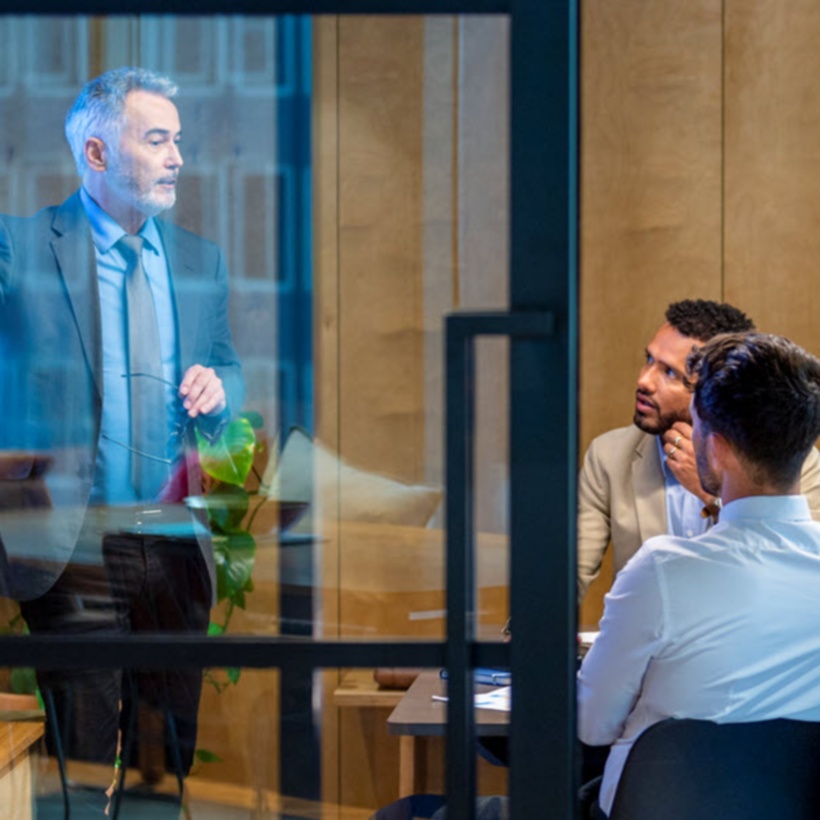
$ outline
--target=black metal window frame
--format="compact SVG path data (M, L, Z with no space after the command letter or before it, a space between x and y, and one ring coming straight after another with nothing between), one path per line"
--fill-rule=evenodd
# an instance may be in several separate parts
M511 665L515 682L511 728L510 790L513 818L572 818L575 810L575 706L576 606L575 531L577 443L577 354L578 0L211 0L31 0L0 0L0 14L101 15L357 15L506 15L510 21L510 313L499 317L452 317L448 322L449 355L465 377L452 390L451 403L466 426L454 434L448 417L448 633L446 642L372 642L316 641L287 637L126 636L112 640L87 637L0 636L0 666L44 666L64 668L83 666L145 668L176 666L314 669L331 667L406 666L448 666L451 694L448 736L448 798L454 818L474 818L475 773L473 748L472 667L482 665ZM485 333L510 335L510 477L511 608L516 636L511 644L478 643L473 633L472 586L472 535L469 518L472 483L470 452L471 337Z

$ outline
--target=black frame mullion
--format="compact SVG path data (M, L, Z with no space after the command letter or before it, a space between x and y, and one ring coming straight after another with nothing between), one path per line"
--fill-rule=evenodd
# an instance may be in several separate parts
M473 820L476 789L475 732L473 708L474 690L471 651L475 638L475 613L473 493L474 467L473 441L475 417L474 401L475 353L472 336L465 315L455 315L446 320L446 403L445 444L446 466L446 550L448 707L446 791L449 816Z
M375 642L301 640L276 636L215 636L162 634L136 634L113 637L86 635L62 635L57 638L45 635L0 635L0 668L12 666L36 666L43 669L98 668L154 668L188 666L207 667L239 666L249 668L281 667L287 665L323 667L439 667L447 665L446 644L438 641L422 642L403 641ZM474 648L472 661L478 665L501 666L509 662L508 646L488 643Z
M452 816L470 820L474 817L476 784L475 777L474 670L481 645L475 642L475 545L473 520L475 389L475 339L479 336L505 336L509 338L548 341L555 332L555 317L549 312L530 311L518 313L460 313L449 316L446 321L447 403L446 409L447 581L448 638L447 645L448 691L447 774L447 803Z
M298 14L507 14L511 17L510 306L516 317L531 311L555 316L555 336L549 340L540 332L514 336L510 349L510 430L511 600L515 637L512 645L475 643L473 631L472 568L466 552L448 556L448 571L464 573L457 589L448 592L448 643L409 642L369 643L308 641L278 637L125 636L110 640L86 636L0 636L0 666L157 668L178 666L275 668L450 666L456 674L451 679L451 769L466 764L462 774L448 780L455 817L472 817L474 792L472 666L511 666L516 680L511 727L513 817L574 816L575 669L575 475L577 460L577 65L578 37L577 0L231 0L118 0L0 0L0 14L110 15L131 14L261 15ZM468 484L471 467L466 449L454 450ZM450 520L472 521L468 507L454 510L447 501ZM471 522L461 533L465 550L471 546Z
M547 806L551 817L574 817L577 774L574 759L576 728L575 672L577 648L576 568L577 362L577 5L575 0L513 0L511 7L511 263L510 303L513 311L551 310L557 318L557 334L549 343L533 339L512 339L510 357L511 590L513 699L510 788L514 818L542 817Z
M511 13L511 0L231 0L197 0L196 4L187 0L1 0L0 14L30 15L35 14L62 15L202 15L225 14L241 16L311 15L501 15Z

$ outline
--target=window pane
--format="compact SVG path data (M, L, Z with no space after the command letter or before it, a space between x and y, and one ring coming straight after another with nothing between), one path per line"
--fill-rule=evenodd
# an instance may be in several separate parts
M9 595L2 624L43 635L152 633L252 635L359 641L440 640L445 636L444 426L444 318L453 311L507 308L508 27L504 19L436 17L293 18L164 16L100 17L0 17L0 214L0 322L0 522L2 591ZM193 801L199 781L218 783L220 799L260 811L278 811L270 796L342 806L363 817L400 795L402 738L389 732L387 719L401 691L377 684L373 668L356 670L220 673L208 673L201 703L188 710L203 745L222 759L200 764L188 780ZM475 515L479 635L497 641L508 612L507 345L495 341L478 344ZM76 128L80 174L63 133L65 117L87 80L133 64L174 80L178 94L161 84L146 92L154 106L135 108L113 130L104 118ZM178 391L194 365L217 370L227 402L190 419ZM443 738L416 750L416 789L444 788ZM153 320L134 310L130 285L140 268L147 279ZM81 720L81 683L68 681L60 720ZM82 722L64 750L72 760L101 733ZM34 793L58 792L53 751L45 757ZM504 793L506 773L481 762L481 790ZM117 243L122 232L142 235L138 266ZM156 327L156 366L135 367L134 352L147 354ZM339 693L360 686L373 705L349 705Z
M200 670L87 670L74 674L70 696L83 699L83 684L93 682L94 691L105 676L120 675L127 694L107 729L100 700L84 700L85 719L98 721L93 725L66 721L65 690L40 674L41 685L33 694L0 694L0 753L8 765L0 774L0 791L22 817L28 809L37 817L62 817L66 798L60 767L64 767L72 817L100 814L121 789L120 818L177 817L182 804L193 818L293 817L314 819L337 817L366 820L376 808L392 804L400 795L445 793L447 688L437 669L422 670L409 693L375 684L370 670L345 670L338 681L336 671L316 671L314 679L317 690L323 685L330 691L328 706L336 712L340 738L354 726L364 732L369 748L362 750L367 769L345 779L336 737L326 732L322 738L323 782L321 794L305 796L303 783L285 776L300 764L304 749L284 743L282 726L306 717L284 703L282 693L283 671L232 668ZM476 712L479 741L478 773L480 789L486 796L507 794L506 745L507 721L505 712L482 709ZM196 673L203 681L197 720L191 721L179 693L183 681ZM21 688L26 688L27 670L2 669L0 679L6 686L10 678ZM185 774L184 789L180 791L178 772ZM105 794L116 778L117 789Z

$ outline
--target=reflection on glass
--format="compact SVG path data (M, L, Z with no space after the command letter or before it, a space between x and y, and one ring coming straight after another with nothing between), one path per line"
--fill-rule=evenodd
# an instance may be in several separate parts
M0 118L6 161L0 169L0 269L0 591L15 601L2 623L58 637L66 632L177 631L369 640L441 639L445 633L443 411L443 316L454 310L506 307L506 27L503 21L446 18L334 19L211 17L75 18L0 18ZM52 709L47 748L53 763L56 726L69 764L101 766L110 785L118 750L136 719L135 749L160 736L167 756L143 777L176 789L176 775L257 789L348 807L361 818L398 796L398 739L385 735L385 708L344 711L333 699L348 670L315 675L290 669L274 698L252 688L253 675L231 669L183 678L88 672L73 678L40 676L40 694ZM506 352L497 347L480 356L477 485L478 620L482 636L497 640L506 616ZM64 118L88 79L127 65L149 66L154 89L122 90L128 121L79 116L64 139ZM123 282L139 268L148 280L154 310L130 310ZM150 367L132 364L129 351L151 335L156 327L160 358ZM260 727L272 728L253 763L227 762ZM190 409L185 391L202 377L214 405ZM121 249L116 229L144 237L138 265ZM430 743L431 782L443 782L443 743ZM338 762L322 761L323 744L338 738ZM357 671L380 693L371 669ZM201 747L224 762L196 758ZM150 422L133 431L134 415Z
M230 605L250 587L252 540L228 514L214 549L206 515L182 502L201 493L202 467L231 465L231 475L218 474L230 487L241 483L232 445L245 390L228 317L228 276L222 253L214 243L157 217L174 207L183 160L177 84L168 75L144 68L117 67L86 82L68 109L64 131L79 177L77 190L61 203L51 203L33 215L0 218L0 334L4 360L1 386L5 416L0 442L5 468L0 529L2 591L17 600L28 631L47 636L164 632L206 634L212 605L224 597ZM121 782L122 760L130 761L141 719L171 750L162 767L175 775L180 789L194 762L202 675L198 670L159 670L130 674L117 669L36 669L36 683L47 715L46 743L62 764L69 759L112 767L110 798ZM200 442L210 459L199 458Z

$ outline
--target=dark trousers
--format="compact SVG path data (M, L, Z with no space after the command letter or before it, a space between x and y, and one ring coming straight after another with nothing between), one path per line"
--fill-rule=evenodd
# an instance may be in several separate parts
M32 634L93 634L107 637L138 632L207 632L212 589L204 560L195 540L175 540L133 535L107 535L103 541L102 564L70 563L55 585L43 597L21 604L21 611ZM146 705L164 715L167 768L184 777L191 768L196 743L197 717L202 681L202 670L181 668L154 670L92 669L51 670L37 669L38 682L50 711L46 737L50 753L57 754L59 740L64 757L114 765L118 728L123 728L123 748L136 745L132 734L128 737L128 729L136 725L134 709Z

